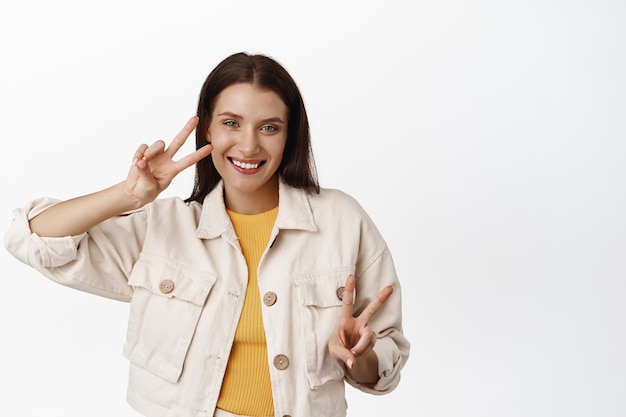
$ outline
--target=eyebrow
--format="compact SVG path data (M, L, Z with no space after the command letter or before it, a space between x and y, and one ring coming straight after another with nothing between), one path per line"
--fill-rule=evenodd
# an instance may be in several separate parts
M216 116L227 116L229 117L243 119L243 116L237 114L232 112L226 111L221 113L220 113ZM279 117L269 117L271 118L263 119L262 122L267 123L286 123Z

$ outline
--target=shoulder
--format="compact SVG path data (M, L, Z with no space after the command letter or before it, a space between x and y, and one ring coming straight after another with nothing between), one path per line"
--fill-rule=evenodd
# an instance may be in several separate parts
M312 212L317 226L321 229L333 230L334 237L339 233L351 231L352 236L361 236L359 245L366 247L367 246L376 248L379 253L386 244L378 228L368 213L357 199L348 193L340 189L322 188L319 194L312 195L309 199Z
M179 215L183 216L188 215L194 215L200 212L202 208L202 205L196 202L187 203L179 197L166 197L157 199L145 206L144 208L150 217L161 217L166 216L170 217Z
M312 204L321 207L327 207L345 210L350 210L363 211L361 204L351 195L346 192L339 189L327 188L321 188L319 194L311 194L310 200Z
M200 204L196 202L187 203L179 197L164 197L162 198L158 198L147 205L147 207L156 208L154 207L163 208L174 208L179 209L194 207L192 206Z
M359 201L353 196L342 190L334 188L320 188L320 193L308 193L304 190L282 185L281 190L281 195L284 199L279 199L279 216L283 215L286 219L293 217L299 221L312 222L318 227L330 227L346 229L360 228L364 230L374 230L375 227L372 220Z
M360 206L357 200L352 196L346 192L342 190L333 188L321 188L319 194L311 194L311 200L314 200L320 204L324 204L337 203L343 204L351 206Z
M323 218L331 218L344 224L355 223L373 223L366 211L357 199L343 190L330 188L321 188L319 194L312 194L309 198L311 209L317 219Z

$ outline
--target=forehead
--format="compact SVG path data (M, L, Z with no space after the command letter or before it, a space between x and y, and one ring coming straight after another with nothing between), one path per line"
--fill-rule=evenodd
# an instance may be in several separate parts
M265 117L287 116L287 107L279 95L272 90L263 88L251 83L238 83L226 87L218 96L215 103L214 114L219 114L222 112L229 112L244 116L252 116L257 115Z

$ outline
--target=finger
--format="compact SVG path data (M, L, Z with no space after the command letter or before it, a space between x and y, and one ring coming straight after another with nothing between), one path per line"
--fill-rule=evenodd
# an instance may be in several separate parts
M137 167L141 169L145 168L146 164L144 157L144 154L148 147L146 144L141 144L135 152L133 156L132 166L137 166Z
M367 323L379 310L386 300L389 298L393 291L393 286L387 286L383 288L375 299L371 301L358 317L359 321Z
M342 306L341 317L345 318L353 316L353 297L355 285L355 278L351 273L346 280L344 287L344 290L342 298Z
M165 148L165 143L161 140L157 140L145 150L144 155L145 158L149 160L163 153Z
M357 357L362 355L370 350L374 347L376 340L376 336L372 330L367 326L362 328L360 337L356 344L351 348L351 353Z
M195 164L199 161L208 156L213 151L213 145L208 144L194 152L182 158L175 163L176 170L179 172Z
M181 131L176 135L168 147L166 152L171 158L176 153L185 142L189 136L197 126L199 119L197 116L193 116L185 125Z
M331 343L329 346L329 351L333 357L343 362L350 368L351 368L355 361L357 357L348 349L347 349L340 344L335 343Z

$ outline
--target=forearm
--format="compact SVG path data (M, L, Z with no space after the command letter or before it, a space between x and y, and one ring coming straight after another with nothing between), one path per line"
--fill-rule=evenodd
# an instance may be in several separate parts
M98 224L112 217L129 210L137 208L137 200L123 191L123 182L100 191L61 202L48 208L29 221L31 231L42 237L58 237L81 234Z

